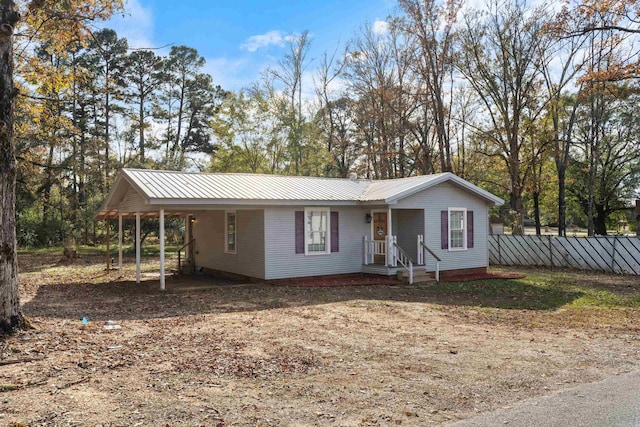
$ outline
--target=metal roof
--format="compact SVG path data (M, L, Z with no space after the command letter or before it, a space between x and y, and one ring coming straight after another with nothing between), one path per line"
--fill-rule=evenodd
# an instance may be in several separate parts
M496 205L503 205L503 200L451 173L446 173L376 181L367 180L288 176L276 175L220 173L196 173L135 169L123 169L114 186L96 216L98 218L114 217L117 204L124 191L123 181L130 184L150 205L185 205L183 206L225 204L272 204L301 202L353 204L368 203L391 204L398 200L442 182L449 181Z
M430 183L440 177L448 174L434 174L432 175L416 176L407 178L373 181L369 181L369 185L364 193L360 198L361 201L387 201L395 196L399 194L403 194L412 190L419 191L428 187Z
M187 173L164 171L129 169L123 169L123 173L148 199L209 200L279 200L346 201L356 201L367 188L369 181L360 181L356 180L274 175L246 174Z

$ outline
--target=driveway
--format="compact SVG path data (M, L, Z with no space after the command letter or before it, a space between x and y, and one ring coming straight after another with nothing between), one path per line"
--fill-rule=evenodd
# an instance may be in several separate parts
M467 427L512 426L525 427L568 426L603 427L640 426L640 370L608 378L601 382L582 385L578 387L549 395L523 401L511 407L484 414L474 418L452 424L451 427Z

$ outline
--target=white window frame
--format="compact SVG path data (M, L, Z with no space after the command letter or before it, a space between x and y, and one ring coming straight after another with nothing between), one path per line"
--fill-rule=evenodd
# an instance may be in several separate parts
M234 210L225 210L225 229L224 227L225 243L224 252L228 254L237 254L238 236L238 223L237 212ZM234 248L232 249L229 248L229 218L230 214L234 216L234 229L233 233L234 237Z
M467 250L467 208L461 208L449 207L448 210L448 225L447 229L448 237L448 251L462 251ZM462 237L463 247L452 247L452 231L458 231L457 229L452 229L452 223L451 216L452 212L463 212L462 225L462 229L458 230L462 232Z
M304 247L306 256L326 255L331 253L331 216L329 207L309 207L304 209ZM309 251L309 245L311 244L310 233L311 233L310 224L308 220L309 214L316 212L322 212L326 213L325 247L325 251Z

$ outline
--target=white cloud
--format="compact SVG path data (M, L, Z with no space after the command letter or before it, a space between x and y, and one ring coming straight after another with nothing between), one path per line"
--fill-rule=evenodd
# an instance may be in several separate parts
M250 85L258 76L247 72L255 71L255 66L251 66L247 58L232 59L223 57L218 58L207 58L204 71L212 76L214 85L220 85L223 89L228 90L237 91Z
M115 15L109 20L101 24L101 27L114 29L119 37L126 37L130 48L149 48L156 47L153 41L150 37L154 32L154 21L153 10L149 7L143 7L138 0L128 0L124 12Z
M372 28L373 32L378 35L383 35L388 33L389 29L389 24L387 21L381 20L377 20L373 23Z
M265 47L274 46L283 47L286 41L290 41L291 37L290 35L285 35L280 31L276 30L272 30L264 34L256 35L250 37L241 45L241 49L246 50L250 52L254 52L261 48Z

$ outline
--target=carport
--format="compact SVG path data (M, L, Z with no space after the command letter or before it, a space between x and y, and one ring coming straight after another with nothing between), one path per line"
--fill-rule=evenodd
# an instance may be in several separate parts
M189 187L179 182L159 182L150 178L146 175L139 176L135 170L128 171L124 170L116 180L98 212L93 216L97 220L105 220L107 225L106 252L107 271L111 269L110 262L110 221L118 220L118 273L123 274L123 219L135 219L135 234L134 239L136 251L136 283L140 283L141 277L141 219L159 219L158 235L160 247L159 253L160 263L160 289L165 291L165 218L184 218L185 224L185 243L190 244L189 238L192 226L191 222L194 218L194 208L186 205L180 200L170 200L168 194L181 193L189 193ZM170 173L166 173L167 177L174 176ZM147 191L142 190L147 187Z
M159 219L159 225L158 235L160 247L159 251L160 265L160 289L165 291L165 218L185 218L185 242L188 242L188 238L190 231L192 214L181 212L166 212L165 209L161 209L156 212L123 212L116 209L110 210L100 210L95 216L95 220L106 220L106 267L109 272L111 268L110 241L110 224L111 220L118 219L118 270L121 275L123 271L123 219L135 219L135 239L134 237L136 252L136 283L140 283L141 279L141 219Z

